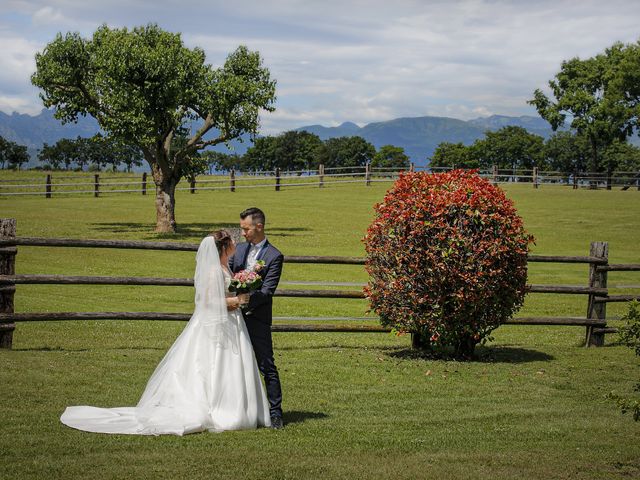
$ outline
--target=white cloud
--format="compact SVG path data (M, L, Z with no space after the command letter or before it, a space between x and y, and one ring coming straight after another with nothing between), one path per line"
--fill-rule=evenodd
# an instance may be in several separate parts
M34 25L38 26L54 24L55 25L59 25L62 23L67 23L65 18L60 11L50 6L46 6L39 9L33 14L32 18Z

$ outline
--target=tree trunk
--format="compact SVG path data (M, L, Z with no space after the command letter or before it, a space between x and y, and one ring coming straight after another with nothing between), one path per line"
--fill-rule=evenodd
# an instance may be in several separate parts
M171 178L167 179L163 179L160 183L156 183L156 197L155 201L156 207L156 226L155 231L161 233L176 233L175 208L175 190L178 182Z
M591 160L592 164L589 170L594 173L598 171L598 151L597 144L595 139L591 139ZM589 183L590 183L590 189L597 189L597 179L591 179Z
M469 360L473 358L474 353L477 342L470 336L463 336L455 347L454 355L458 358L464 360Z

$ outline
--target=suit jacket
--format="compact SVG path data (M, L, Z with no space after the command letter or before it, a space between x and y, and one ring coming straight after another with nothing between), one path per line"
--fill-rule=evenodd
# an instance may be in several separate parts
M267 241L266 245L259 254L256 260L262 260L266 263L259 273L263 280L261 288L251 293L248 305L244 308L246 320L249 321L256 320L272 324L272 297L279 283L283 265L283 254L276 248ZM246 268L246 262L250 247L250 242L244 242L237 245L235 254L229 260L229 268L231 272L236 273Z

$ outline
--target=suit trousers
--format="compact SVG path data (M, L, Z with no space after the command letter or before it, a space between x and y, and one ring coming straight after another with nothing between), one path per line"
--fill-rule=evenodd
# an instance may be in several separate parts
M247 328L257 361L258 367L264 379L265 383L267 397L270 405L270 415L282 418L282 394L279 376L275 363L272 344L272 334L270 324L261 320L253 315L245 313L245 321Z

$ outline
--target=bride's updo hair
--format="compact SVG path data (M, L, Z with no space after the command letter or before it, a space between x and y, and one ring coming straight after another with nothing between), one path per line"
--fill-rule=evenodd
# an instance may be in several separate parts
M230 248L233 243L233 240L230 234L227 230L218 230L211 233L210 235L214 238L217 249L220 257L226 249Z

